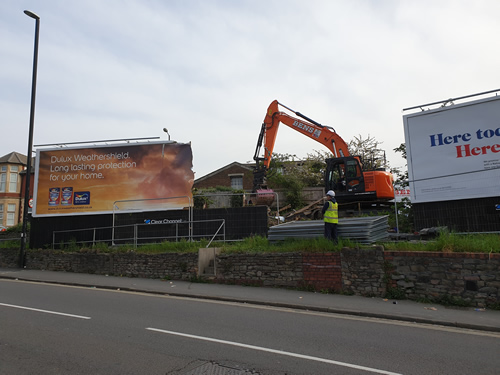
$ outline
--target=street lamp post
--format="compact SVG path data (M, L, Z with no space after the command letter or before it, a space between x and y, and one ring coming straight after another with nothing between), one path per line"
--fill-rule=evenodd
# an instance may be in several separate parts
M28 141L27 164L25 184L25 192L23 212L23 217L19 263L20 268L24 268L25 264L25 254L27 238L28 209L30 197L30 184L31 172L32 152L35 108L36 88L37 72L38 50L39 35L40 17L34 13L26 9L24 13L35 20L35 34L34 47L33 68L32 81L31 104L30 114L29 135Z

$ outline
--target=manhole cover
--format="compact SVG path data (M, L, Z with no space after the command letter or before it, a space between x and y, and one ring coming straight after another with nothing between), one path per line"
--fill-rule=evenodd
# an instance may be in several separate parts
M224 366L214 363L208 362L198 367L183 374L184 375L259 375L259 373L253 371Z

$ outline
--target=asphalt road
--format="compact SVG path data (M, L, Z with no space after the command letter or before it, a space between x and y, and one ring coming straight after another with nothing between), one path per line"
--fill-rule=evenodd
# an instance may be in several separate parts
M127 292L34 283L0 279L0 374L14 375L23 374L211 374L370 374L498 374L500 366L500 334L454 328L279 308Z

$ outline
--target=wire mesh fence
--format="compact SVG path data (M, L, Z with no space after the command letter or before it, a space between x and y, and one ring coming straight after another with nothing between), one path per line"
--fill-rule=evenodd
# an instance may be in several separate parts
M53 231L52 245L52 249L69 247L74 245L81 246L95 246L101 243L112 246L127 245L132 245L135 249L140 245L152 243L160 243L165 241L178 242L183 240L190 241L204 239L208 240L208 246L215 241L225 241L225 219L216 219L214 220L186 221L167 221L148 223L138 223L126 225L80 229ZM205 231L206 228L213 229L209 232Z

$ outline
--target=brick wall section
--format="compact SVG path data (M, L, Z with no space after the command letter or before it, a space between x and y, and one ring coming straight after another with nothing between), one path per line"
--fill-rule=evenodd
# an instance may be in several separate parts
M323 290L339 292L342 291L342 275L341 258L340 253L302 253L303 281L304 286L312 287L315 290L319 291Z
M343 290L356 295L371 296L381 296L385 295L386 289L386 281L384 275L384 253L381 246L371 249L354 249L344 248L341 252L341 262L343 286Z
M455 253L405 252L385 252L385 263L390 266L390 277L394 285L405 293L406 297L413 300L426 299L439 299L444 296L455 297L480 307L500 302L500 254Z

